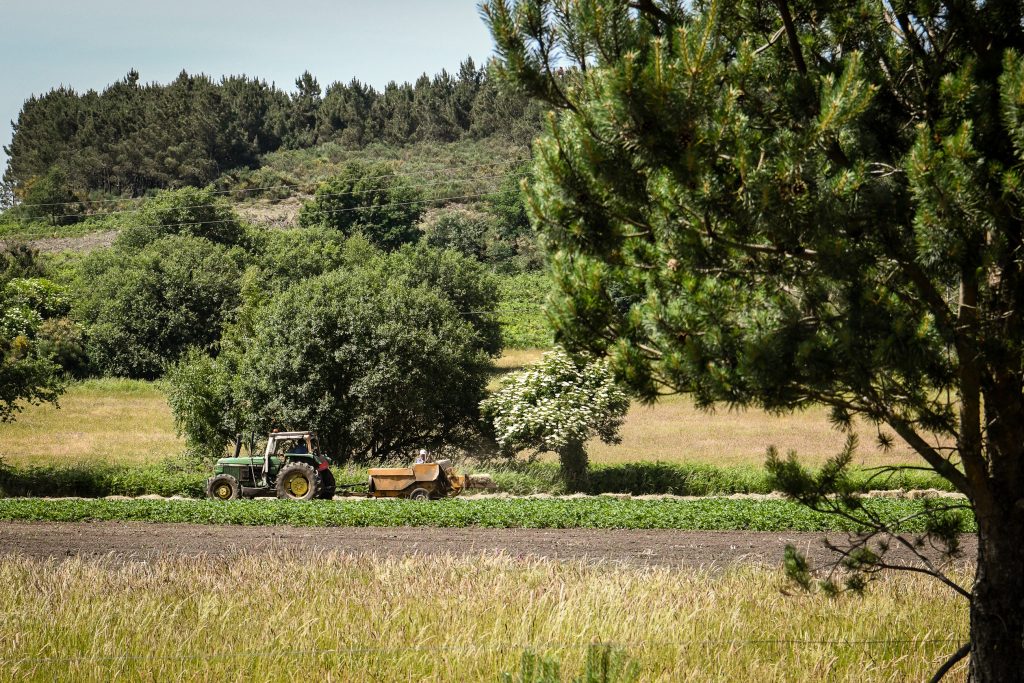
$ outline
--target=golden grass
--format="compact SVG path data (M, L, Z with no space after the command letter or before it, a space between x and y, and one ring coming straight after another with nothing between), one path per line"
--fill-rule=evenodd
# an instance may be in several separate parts
M97 461L134 464L150 462L182 452L184 442L175 435L171 413L158 384L125 380L94 380L72 385L60 401L60 406L27 406L14 423L0 425L0 458L9 463L22 465ZM686 396L669 396L650 407L634 403L621 430L622 443L611 447L596 440L587 446L593 463L617 463L641 461L702 462L723 465L762 465L768 445L774 445L783 453L794 448L805 463L817 464L841 450L845 437L829 427L826 409L817 407L779 418L758 410L705 412L696 409ZM917 455L898 437L894 448L886 454L875 448L876 431L868 424L857 430L862 439L856 462L869 466L917 461ZM539 360L542 350L509 350L496 361L490 389L497 389L503 376Z
M687 396L668 396L651 407L634 403L621 430L622 444L610 446L595 440L587 446L591 461L597 463L618 463L645 460L659 460L671 462L705 462L723 466L763 464L768 446L773 445L784 455L791 449L796 451L802 462L817 464L838 453L844 445L845 435L831 428L826 408L816 407L785 416L774 416L760 410L731 411L724 409L708 412L697 409ZM913 462L920 459L906 443L897 437L891 450L883 453L876 445L877 431L871 424L860 424L856 430L861 442L854 462L868 466Z
M377 558L365 556L319 555L305 558L276 554L227 559L179 558L118 565L95 559L43 561L11 556L0 560L0 664L0 680L177 680L494 681L505 671L517 672L524 648L561 660L563 677L579 674L588 642L614 642L639 668L642 681L923 681L958 644L967 626L967 607L937 582L907 575L884 578L863 599L783 596L779 572L750 567L719 571L630 568L494 556Z
M60 398L59 405L27 406L12 423L0 424L0 459L14 465L55 464L95 461L138 464L154 462L181 452L184 443L175 435L172 417L164 395L158 384L131 380L92 380L71 385L66 393Z

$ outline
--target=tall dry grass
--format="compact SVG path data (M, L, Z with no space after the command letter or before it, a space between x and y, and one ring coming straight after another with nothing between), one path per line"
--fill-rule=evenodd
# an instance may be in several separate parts
M36 560L9 556L0 561L0 680L183 680L488 681L517 668L524 649L561 660L563 674L579 673L588 642L613 642L639 667L642 681L901 681L926 679L965 634L966 607L936 582L905 576L887 577L861 599L784 596L779 572L749 567L720 571L635 568L489 556L474 559L414 556L384 559L366 556L320 555L300 558L283 553L217 559L183 557L121 564L101 559Z

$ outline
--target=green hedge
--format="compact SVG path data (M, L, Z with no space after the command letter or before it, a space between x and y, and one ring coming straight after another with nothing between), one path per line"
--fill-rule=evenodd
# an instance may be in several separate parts
M134 521L212 524L378 527L412 526L518 528L594 528L778 531L833 531L856 530L856 526L844 518L815 512L794 502L715 499L688 501L655 501L590 498L565 500L516 499L452 500L424 502L397 500L326 501L300 502L268 500L242 501L81 500L75 499L48 501L33 499L0 499L0 521ZM864 505L885 520L897 520L921 511L927 505L923 501L870 499ZM977 530L972 517L966 509L954 512L959 518L964 532ZM923 520L919 516L899 529L909 533L923 531Z
M635 462L631 463L591 465L587 484L582 492L594 495L605 493L627 493L635 495L671 494L700 496L742 493L770 493L774 488L767 471L759 466L720 467L704 463ZM559 480L558 465L554 463L533 463L493 468L491 473L501 491L519 495L535 493L565 493L564 488ZM953 490L949 482L938 475L912 470L880 476L868 469L853 469L850 474L851 481L859 491L932 488L947 491Z
M200 498L205 495L205 482L211 470L190 462L169 460L149 466L116 466L100 464L83 464L55 467L14 467L0 462L0 496L19 496L52 497L73 496L90 498L114 495L133 496L151 494ZM638 462L591 467L585 494L626 493L637 495L666 494L702 496L742 493L769 493L773 488L765 469L756 466L726 468L700 463L689 464ZM553 463L531 463L477 469L491 473L500 491L516 495L541 493L560 494L565 492L558 475L558 466ZM936 475L911 470L871 482L872 472L865 470L854 470L850 475L860 490L936 488L942 490L953 490L947 481ZM365 469L355 467L333 468L338 484L362 484L366 479Z

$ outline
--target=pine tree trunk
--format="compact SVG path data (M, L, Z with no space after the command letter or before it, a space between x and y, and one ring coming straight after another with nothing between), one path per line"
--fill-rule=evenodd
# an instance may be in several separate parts
M974 683L1024 683L1024 501L1008 501L1003 514L979 519L979 539L978 562L970 613L971 641L969 676Z
M583 442L571 441L558 452L560 460L561 474L564 483L568 491L573 492L584 491L587 483L588 458Z

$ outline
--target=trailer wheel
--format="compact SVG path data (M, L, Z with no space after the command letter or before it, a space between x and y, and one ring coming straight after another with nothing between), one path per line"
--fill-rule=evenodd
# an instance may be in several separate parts
M320 491L322 483L321 478L315 469L306 463L294 462L282 468L278 474L276 484L276 495L280 499L309 501L316 498Z
M425 501L430 499L430 493L427 489L423 488L415 488L408 496L409 500Z
M217 500L234 500L240 498L240 487L238 481L234 476L226 474L221 474L210 478L207 483L207 496L212 499Z

